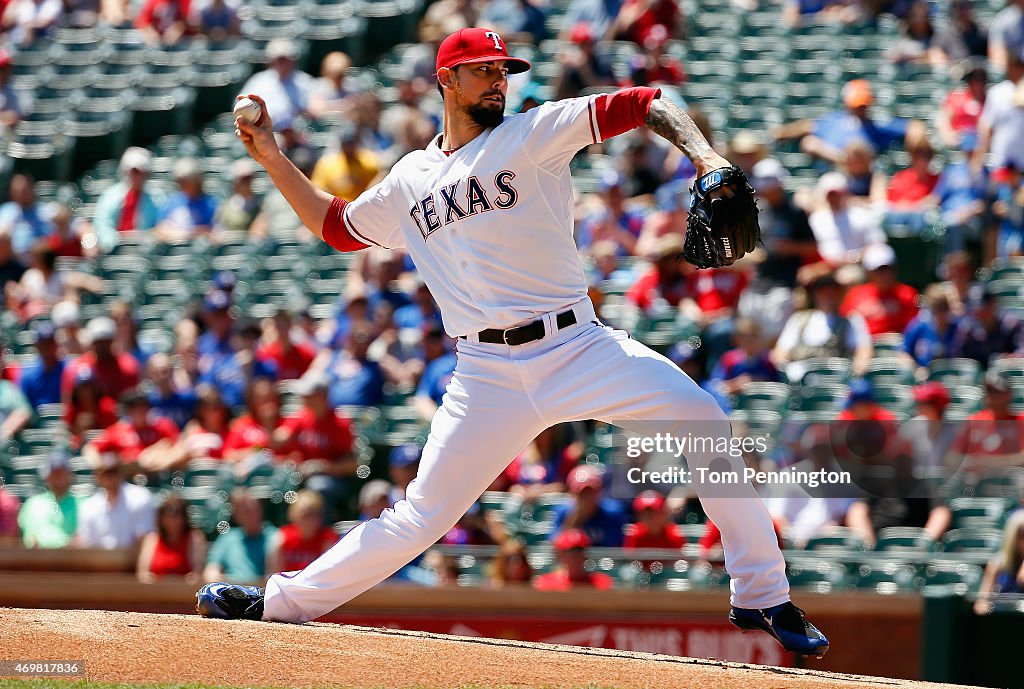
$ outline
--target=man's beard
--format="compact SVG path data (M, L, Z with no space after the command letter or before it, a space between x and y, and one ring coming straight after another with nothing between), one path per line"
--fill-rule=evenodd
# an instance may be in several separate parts
M484 127L490 128L499 126L504 121L504 108L505 102L503 97L501 103L501 107L493 107L489 105L489 102L483 101L467 108L467 112L474 122Z

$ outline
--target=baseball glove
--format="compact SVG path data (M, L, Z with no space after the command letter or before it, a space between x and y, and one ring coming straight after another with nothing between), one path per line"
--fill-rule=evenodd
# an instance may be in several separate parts
M735 166L712 171L697 179L691 189L692 199L682 257L697 268L714 268L730 265L747 253L754 250L760 238L757 206L753 191L743 171ZM725 189L724 194L712 194L718 189Z

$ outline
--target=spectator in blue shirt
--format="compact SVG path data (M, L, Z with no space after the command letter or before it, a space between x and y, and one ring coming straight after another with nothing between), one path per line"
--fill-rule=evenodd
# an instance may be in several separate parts
M566 40L577 26L581 24L585 24L596 41L606 37L610 30L623 5L623 0L572 0L562 20L560 40Z
M277 379L277 370L271 361L259 361L253 354L261 332L259 325L252 321L238 321L230 339L227 352L220 352L212 355L202 354L199 363L199 383L208 383L217 388L226 404L233 408L239 408L244 404L245 391L249 381L258 378Z
M158 239L168 241L190 238L199 235L208 234L213 226L217 205L216 199L203 191L203 178L199 162L192 158L182 158L174 166L174 178L180 190L170 196L159 211L157 226L154 230Z
M733 335L736 348L724 353L720 359L711 376L711 382L727 393L733 394L742 391L750 382L761 381L775 382L779 380L779 374L771 360L769 354L762 341L760 328L753 321L744 318L738 320Z
M1024 254L1024 184L1022 184L1022 173L1013 164L1006 164L1006 180L997 187L995 198L992 208L994 214L1000 221L997 242L997 253L999 257L1015 256Z
M425 367L418 386L414 402L423 419L431 419L441 403L442 398L453 375L456 364L456 355L447 350L446 335L438 324L428 330L423 340Z
M960 320L955 333L951 350L952 357L974 359L984 367L988 366L992 360L1009 356L1024 356L1024 324L1015 316L998 310L995 295L983 285L977 285L971 289L969 298L970 306L969 314Z
M183 388L177 387L170 357L165 352L152 355L147 363L148 379L152 386L148 394L150 405L157 413L171 420L181 429L193 418L197 402L195 390L191 386Z
M979 170L972 167L968 161L976 148L977 136L973 133L967 133L960 139L959 150L965 154L968 160L959 160L947 163L943 168L936 185L932 193L939 203L943 222L946 227L944 250L947 254L956 251L964 250L967 239L979 240L983 228L986 209L985 197L989 178L987 169L983 167Z
M20 173L12 176L9 188L9 201L0 206L0 228L10 228L14 253L24 265L30 264L31 251L37 243L51 235L54 228L37 203L35 189L35 180L28 174Z
M844 85L842 93L845 109L827 114L815 120L801 120L778 127L773 134L776 140L799 139L802 150L833 165L841 165L845 159L845 148L856 140L866 141L876 153L880 153L905 139L911 122L905 119L896 118L883 122L870 117L869 109L874 99L871 83L863 79L855 79Z
M396 309L393 316L395 324L398 328L424 331L432 326L441 324L441 315L438 307L429 289L424 282L420 279L412 296L413 303Z
M644 224L644 215L625 206L625 199L622 188L622 180L619 174L613 171L607 171L599 181L599 198L602 206L581 221L578 229L577 245L586 250L599 241L610 241L616 243L619 256L628 256L633 254Z
M311 365L311 369L319 368L320 358L326 358L324 368L330 377L331 381L329 400L332 407L347 405L369 406L379 404L383 397L384 376L378 362L367 359L367 351L372 340L372 334L367 323L354 323L345 338L343 347L337 351L323 350L322 355Z
M952 314L947 291L940 284L933 284L926 289L924 295L925 306L908 325L904 333L904 347L907 354L911 356L919 366L927 367L932 360L951 357L953 342L957 329L959 318Z
M483 8L477 25L491 27L502 35L506 41L538 44L550 36L546 26L546 12L529 0L490 0Z
M231 312L232 299L225 291L215 290L207 294L203 302L202 319L206 329L197 339L197 352L200 357L233 354L233 350L231 346L231 336L234 328L235 318Z
M624 539L624 527L628 520L621 507L614 501L603 496L604 479L601 472L598 468L588 465L581 465L576 467L568 474L567 485L572 500L555 508L554 515L555 527L551 534L551 539L564 530L579 529L587 534L595 547L621 547Z
M273 552L273 543L277 529L264 520L263 504L246 489L237 488L232 495L232 512L234 524L219 535L210 548L203 577L208 581L227 581L246 584L262 584L268 573L268 563Z
M61 381L65 366L65 359L60 356L56 339L56 331L51 323L46 321L37 323L34 329L35 346L39 356L37 360L25 367L21 372L20 383L21 390L35 410L44 404L55 404L61 402Z

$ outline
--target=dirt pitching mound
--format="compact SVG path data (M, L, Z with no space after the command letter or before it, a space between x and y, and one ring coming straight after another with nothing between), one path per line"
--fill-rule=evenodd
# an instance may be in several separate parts
M17 609L0 608L0 660L85 660L88 680L107 682L201 683L227 686L397 688L445 689L459 687L611 687L627 689L702 687L718 689L879 688L936 688L944 685L689 659L658 655L313 623L300 626L259 622L210 620L192 616L97 611Z

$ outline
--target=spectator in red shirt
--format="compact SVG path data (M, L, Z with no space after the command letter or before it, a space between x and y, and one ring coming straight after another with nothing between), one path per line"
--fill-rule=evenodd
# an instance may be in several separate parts
M970 455L973 460L986 464L985 459L990 457L998 467L1020 462L1020 455L1024 450L1024 416L1011 411L1013 392L1010 378L1002 371L990 370L984 379L985 399L985 408L969 417L953 446L957 452ZM1006 455L1016 455L1016 462Z
M245 395L246 411L231 423L225 444L225 458L230 461L237 461L246 457L250 452L272 448L272 432L281 424L281 404L280 395L274 382L268 378L257 378L249 382Z
M84 450L85 456L96 456L108 453L115 453L123 464L137 463L142 469L149 470L161 464L161 454L169 452L179 433L177 426L168 419L151 413L151 406L145 393L139 390L130 390L120 397L125 416L99 434Z
M633 86L663 85L680 86L686 81L687 75L681 62L676 58L665 53L665 46L669 36L664 26L655 24L647 34L642 43L643 53L635 55L630 59L630 73L629 84Z
M553 544L558 556L559 567L555 570L539 576L533 580L533 587L538 590L549 591L565 591L577 588L592 588L598 590L612 589L613 583L612 577L600 572L591 572L586 569L587 550L591 545L591 539L580 529L571 529L562 532L554 539Z
M205 562L206 540L202 532L190 526L186 511L186 503L182 497L171 494L159 507L156 514L157 530L143 537L137 563L137 577L141 583L152 583L168 577L183 577L187 583L194 584L198 582Z
M230 410L224 402L216 388L208 384L201 384L197 390L196 396L195 417L187 422L173 447L166 453L162 453L150 469L156 471L181 468L191 460L205 458L220 460L224 458L224 449L231 417Z
M896 278L896 256L892 248L887 245L872 245L865 250L862 262L869 281L850 289L842 303L840 313L845 316L856 313L863 317L872 337L885 333L902 333L918 312L917 291L908 285L898 282Z
M288 508L289 523L281 528L275 535L270 544L270 572L288 572L302 570L315 560L337 542L339 537L332 527L324 524L324 500L318 493L308 490L300 490L295 500Z
M889 183L887 197L891 210L901 212L922 212L936 205L936 201L931 195L938 181L939 175L931 168L934 152L929 142L923 138L907 148L911 158L910 166L895 173Z
M118 421L116 400L100 394L94 371L87 367L78 371L65 408L63 419L71 435L70 448L77 451L80 447L87 432L105 429Z
M69 399L72 388L82 369L90 369L94 372L96 384L100 395L117 399L126 391L137 386L140 381L140 367L138 361L130 354L126 352L114 353L113 346L117 327L110 317L98 317L91 320L85 328L85 334L89 343L87 351L65 368L62 384L62 393Z
M936 126L943 145L952 150L960 149L965 136L976 135L979 121L986 99L987 75L984 61L976 59L969 59L959 68L965 85L950 92L942 103L936 122Z
M88 223L74 217L70 208L65 203L57 203L54 208L51 219L53 227L53 233L46 240L47 247L60 257L70 257L79 258L84 255L82 244L82 234L88 234Z
M278 380L291 380L298 379L306 372L316 355L314 348L309 342L303 341L296 342L292 329L292 315L287 309L279 309L274 315L271 328L265 334L265 342L256 351L256 358L265 363L272 363L277 373Z
M330 522L337 521L340 505L355 496L356 489L351 482L358 466L352 449L353 437L350 421L337 414L328 403L329 377L323 372L316 371L305 374L293 387L303 398L303 408L287 419L274 431L272 440L279 453L298 463L298 469L305 478L305 487L320 494L326 505L324 515Z
M659 31L665 36L663 40L683 38L685 31L685 21L678 4L677 0L625 0L616 18L613 31L617 38L632 41L642 46L651 35Z
M697 270L688 265L685 269L688 273L688 288L700 311L700 322L703 328L701 338L707 348L708 369L714 369L720 356L730 348L735 327L735 317L741 294L750 282L747 274L741 270L732 268L718 268L706 270Z
M628 291L626 295L627 299L648 314L662 312L668 307L677 308L696 319L700 312L695 302L689 298L689 284L682 268L685 264L677 259L683 248L683 236L674 233L662 236L657 241L653 259L654 264Z
M142 30L145 41L157 45L174 45L186 34L190 0L146 0L135 21L135 26Z
M646 548L659 549L680 549L687 541L676 525L669 522L668 515L665 508L665 497L656 491L648 490L637 495L633 502L633 509L638 521L635 523L626 525L623 548L627 550Z

